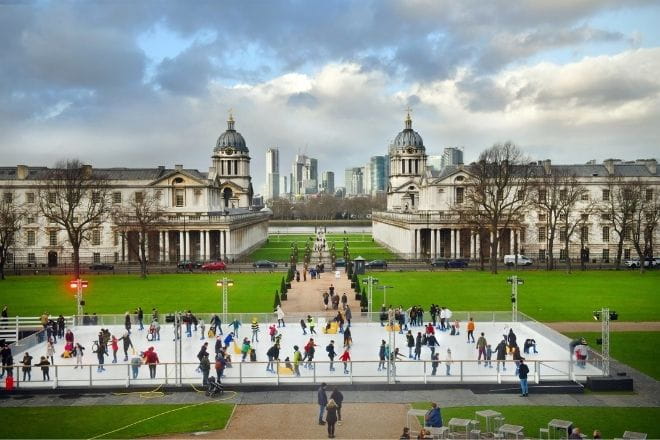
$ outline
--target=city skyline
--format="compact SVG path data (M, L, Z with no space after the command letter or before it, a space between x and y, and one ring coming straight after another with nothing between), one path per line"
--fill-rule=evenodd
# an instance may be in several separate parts
M415 129L423 136L428 155L441 155L446 147L463 147L465 163L473 161L481 151L498 142L513 141L533 159L576 164L613 158L628 160L656 157L660 140L660 32L656 25L660 18L658 2L528 2L513 7L507 2L395 1L316 4L306 8L293 1L261 5L203 2L145 1L138 4L114 3L20 2L0 4L0 35L3 41L0 71L0 152L3 166L52 166L60 158L77 158L96 167L152 167L179 164L205 172L216 138L223 132L230 108L249 149L255 191L266 186L266 150L280 149L280 178L286 177L291 159L301 150L318 160L318 174L328 170L341 177L348 167L367 164L372 156L385 155L392 138L402 129L406 107L411 107Z

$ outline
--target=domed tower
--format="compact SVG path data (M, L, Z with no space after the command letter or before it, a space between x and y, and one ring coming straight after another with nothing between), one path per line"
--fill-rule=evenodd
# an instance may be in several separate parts
M235 122L231 113L227 122L227 130L219 136L213 151L212 159L213 163L211 179L216 179L220 187L222 199L221 208L246 208L251 205L253 193L250 172L250 158L244 137L234 129Z
M389 179L387 205L387 210L413 211L417 209L418 204L419 184L426 168L427 157L422 138L417 132L412 129L412 121L409 110L405 120L405 127L395 138L389 149Z

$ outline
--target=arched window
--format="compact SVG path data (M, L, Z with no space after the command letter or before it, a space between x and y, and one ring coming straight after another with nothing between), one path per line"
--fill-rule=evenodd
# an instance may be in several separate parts
M233 197L233 193L232 189L227 187L222 191L224 203L224 207L227 208L229 207L229 200Z

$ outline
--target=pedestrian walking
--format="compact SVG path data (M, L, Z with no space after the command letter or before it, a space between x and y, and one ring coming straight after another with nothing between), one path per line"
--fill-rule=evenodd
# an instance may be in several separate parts
M331 399L327 404L327 411L326 418L327 426L328 438L335 438L335 426L337 423L337 406L335 401Z
M528 397L528 386L527 379L529 371L529 367L524 363L524 359L520 359L519 362L518 372L518 376L520 381L521 391L521 397Z
M318 425L324 425L323 417L325 410L326 405L328 404L328 400L326 392L326 388L327 384L323 382L317 392L317 400L319 407ZM295 354L294 356L294 364L295 362Z
M202 383L203 387L208 385L208 381L210 370L210 364L209 357L208 353L204 353L204 354L200 362L200 368L202 375L203 379Z
M330 399L334 401L337 406L337 424L340 425L342 424L342 420L341 411L342 405L344 398L343 394L339 391L337 387L334 387L331 393L330 398Z

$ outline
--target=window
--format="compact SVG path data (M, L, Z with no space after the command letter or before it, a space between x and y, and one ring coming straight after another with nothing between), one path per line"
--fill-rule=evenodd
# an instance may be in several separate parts
M545 261L546 257L546 253L545 249L539 249L538 257L540 261Z
M35 203L35 194L30 192L31 193L26 193L26 199L27 203L31 204Z
M3 195L3 199L5 203L11 203L13 199L13 194L9 192L5 192Z
M50 192L48 195L48 203L53 204L55 204L57 200L57 194L54 192Z
M546 239L546 228L544 227L539 227L538 232L538 241L541 242L545 241Z
M653 199L653 190L651 189L647 189L645 193L645 199L647 202L651 202Z
M559 237L562 242L566 240L567 234L567 230L565 228L561 228L563 229L560 229L560 237Z
M36 235L35 231L27 231L27 245L30 246L35 246L36 244Z
M26 217L26 223L28 224L32 224L36 223L36 216L32 214L31 214Z
M608 189L603 189L602 192L602 200L605 201L609 201L610 199L610 190Z
M101 233L100 229L97 228L92 230L92 245L93 245L97 246L101 244Z
M462 204L464 201L464 188L462 187L457 187L456 190L456 203L458 204Z
M582 192L581 196L581 200L584 201L588 201L589 199L589 194L586 190L585 192Z
M118 246L119 244L119 235L120 237L119 231L114 231L113 236L113 242L114 246Z
M564 201L565 200L567 199L567 190L565 189L561 189L559 195L560 200Z
M542 203L546 201L547 193L548 192L544 189L540 189L542 190L539 190L539 203Z
M96 252L94 253L93 254L93 262L95 263L99 263L101 262L100 253Z
M184 190L182 189L176 189L175 192L175 206L178 207L183 207L184 205Z
M624 253L623 258L627 260L628 259L630 259L631 253L631 252L630 248L626 248L625 250L624 248Z
M566 222L567 216L565 213L559 215L559 220L563 222Z
M609 262L609 249L603 249L602 252L602 260L605 262Z
M140 203L142 203L144 199L144 193L139 191L135 193L135 202L139 204Z
M520 230L520 240L521 244L524 243L525 243L526 239L525 229L521 229L523 230ZM520 252L521 253L523 253L522 248Z
M626 240L631 240L631 228L629 227L625 227L623 233L625 241Z
M585 222L586 221L588 220L589 216L588 214L581 214L581 221Z
M49 245L52 246L57 246L58 242L58 231L54 230L50 230L52 231L49 231Z
M14 261L14 257L13 253L9 253L9 251L6 255L6 257L7 263L12 264Z
M97 204L99 203L101 199L100 194L98 191L93 191L92 194L92 198L91 196L92 203Z
M608 226L604 226L602 229L602 241L605 242L609 242L610 234L610 229Z
M122 193L120 192L113 192L113 194L112 199L114 204L121 204L122 202Z
M583 226L580 231L581 239L584 242L588 242L589 236L589 230L588 226Z
M518 190L517 193L517 200L523 200L525 196L525 194L524 190Z
M567 252L565 248L561 248L563 249L560 249L560 254L559 256L560 260L567 260Z
M114 262L117 263L119 262L119 254L120 253L116 252L114 254Z
M538 221L541 222L546 222L547 220L547 214L543 213L538 213Z
M34 265L36 262L36 257L34 253L28 253L28 263Z
M606 221L610 221L611 219L611 217L609 213L605 213L607 214L602 214L601 216L601 220Z
M627 188L625 188L623 192L623 196L624 200L631 200L633 196L633 192L631 189Z

